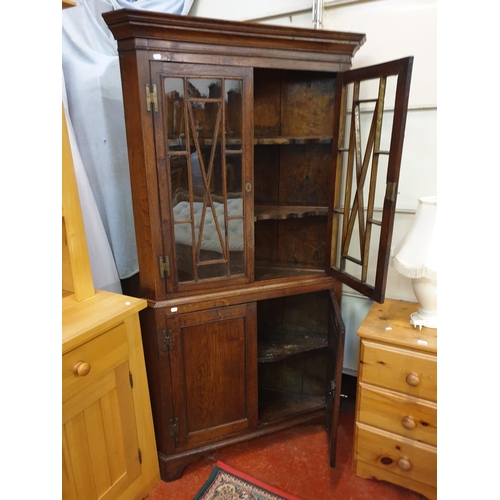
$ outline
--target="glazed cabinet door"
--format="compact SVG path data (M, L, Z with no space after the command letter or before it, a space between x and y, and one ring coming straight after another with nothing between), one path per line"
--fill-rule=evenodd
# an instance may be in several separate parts
M257 426L257 352L256 329L256 303L247 304L184 314L167 318L167 327L171 338L170 361L172 378L173 410L174 417L171 422L171 435L175 437L175 451L187 450Z
M167 284L167 293L204 289L251 281L253 277L253 160L252 137L253 131L251 105L253 91L251 70L246 68L158 62L151 62L151 81L157 103L151 103L158 110L153 113L160 209L163 231L164 254L161 265Z
M327 272L350 287L378 302L384 301L402 154L411 77L413 57L337 74L336 86L333 144L333 166L332 197L329 210L328 261Z

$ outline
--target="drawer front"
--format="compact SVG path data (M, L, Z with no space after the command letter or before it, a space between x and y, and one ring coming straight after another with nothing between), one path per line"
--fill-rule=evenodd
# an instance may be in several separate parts
M437 451L436 447L416 442L357 422L356 426L357 438L356 454L355 459L366 463L372 466L392 473L402 478L426 484L433 487L437 487Z
M404 437L435 446L437 445L437 403L407 396L391 391L360 383L358 389L359 406L357 420L362 423L400 435Z
M127 334L125 324L121 324L105 332L97 337L86 343L65 354L62 359L62 382L63 402L69 398L95 381L105 373L109 371L128 359L128 353Z
M416 397L433 401L437 401L437 358L433 355L399 348L374 342L363 340L361 347L360 381L398 391Z

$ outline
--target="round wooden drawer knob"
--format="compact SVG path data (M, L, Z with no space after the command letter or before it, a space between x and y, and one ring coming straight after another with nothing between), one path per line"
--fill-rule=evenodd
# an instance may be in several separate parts
M407 384L411 386L412 387L417 387L420 383L420 379L418 375L416 373L412 372L407 375L406 380Z
M74 374L77 376L87 376L90 371L91 367L89 363L83 361L79 361L74 365L73 370Z
M397 463L398 466L401 470L405 471L409 471L412 467L412 465L410 461L406 458L400 458Z
M403 427L407 429L407 430L411 430L415 429L416 425L416 423L413 417L411 416L406 416L402 419L402 423Z

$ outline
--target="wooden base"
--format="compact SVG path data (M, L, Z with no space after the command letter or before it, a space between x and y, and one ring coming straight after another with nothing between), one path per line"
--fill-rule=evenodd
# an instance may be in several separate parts
M325 423L325 410L323 409L309 413L301 417L264 426L254 431L248 431L241 435L230 438L202 447L168 456L158 452L161 480L168 482L173 481L180 478L183 474L186 467L190 464L196 461L210 452L230 445L234 445L248 440L270 434L299 425L309 424L312 425Z
M354 466L354 470L356 475L363 478L385 481L398 485L416 492L424 496L430 500L435 500L437 497L437 489L426 484L402 477L396 474L372 466L361 461L355 461Z

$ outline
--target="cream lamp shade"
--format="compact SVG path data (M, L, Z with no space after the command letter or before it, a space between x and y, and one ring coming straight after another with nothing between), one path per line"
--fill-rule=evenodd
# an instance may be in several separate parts
M416 212L412 226L393 254L393 266L402 275L411 278L413 290L421 308L410 316L410 323L416 327L437 328L437 200L437 196L427 196L419 198Z

